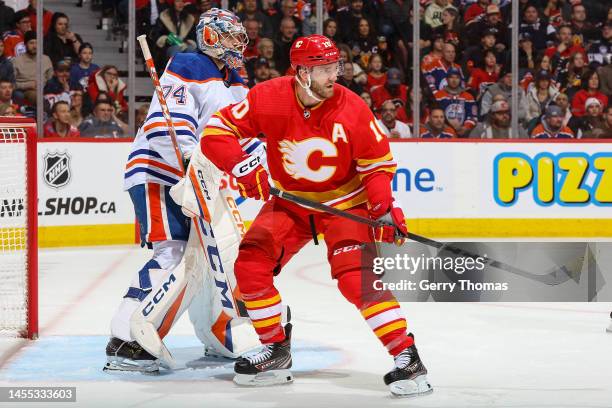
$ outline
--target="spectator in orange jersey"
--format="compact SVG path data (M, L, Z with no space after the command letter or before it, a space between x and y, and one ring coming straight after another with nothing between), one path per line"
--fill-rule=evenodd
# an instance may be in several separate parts
M433 93L445 87L447 82L446 81L448 71L453 68L457 69L461 74L462 84L464 77L459 65L455 63L457 54L455 45L447 42L443 47L443 56L440 60L435 60L432 64L428 65L423 68L423 73L428 84L432 92Z
M459 70L452 68L447 72L447 85L441 90L437 91L434 95L436 101L439 106L444 109L447 122L452 126L459 137L466 137L476 124L478 115L478 108L473 96L461 87L461 74Z
M432 42L431 49L430 53L424 56L421 62L421 69L423 72L427 66L433 65L435 61L440 60L443 56L443 50L445 41L443 35L439 33L434 33L432 36Z
M14 14L14 23L15 29L11 31L7 31L1 36L4 44L4 56L11 58L24 54L26 51L24 36L26 32L32 29L30 18L25 11L21 11Z
M456 133L452 127L446 125L445 117L445 113L443 109L438 107L435 107L431 109L428 122L424 125L420 127L420 138L434 138L438 139L447 138L455 138L457 137Z
M574 132L568 127L563 125L563 120L564 116L562 111L557 105L549 105L546 109L546 111L540 123L531 132L530 137L536 139L546 138L561 139L574 138Z

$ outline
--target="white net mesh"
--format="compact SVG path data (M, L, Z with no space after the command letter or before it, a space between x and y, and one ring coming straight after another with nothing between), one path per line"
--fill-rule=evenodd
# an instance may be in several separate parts
M27 186L26 143L26 129L17 127L10 127L0 124L0 336L23 336L27 329L28 320L27 271L27 202L26 198Z

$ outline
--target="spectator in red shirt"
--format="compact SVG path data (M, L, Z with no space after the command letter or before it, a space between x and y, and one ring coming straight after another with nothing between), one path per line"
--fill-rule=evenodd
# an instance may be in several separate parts
M112 65L107 65L102 68L94 72L89 78L87 91L92 102L96 101L100 92L104 92L108 94L112 105L119 116L127 112L128 106L124 96L127 86L119 77L117 68Z
M386 74L384 71L383 61L380 55L374 54L370 59L368 63L367 72L367 81L364 87L366 91L371 91L372 87L384 85L386 81Z
M469 6L466 11L464 15L464 23L467 25L476 21L481 17L485 15L487 6L490 4L490 0L478 0L478 1Z
M563 23L563 19L560 6L561 0L548 0L546 6L543 11L544 16L548 19L549 23L554 27L557 28Z
M387 71L387 79L384 85L374 87L371 91L371 96L374 110L379 111L383 103L388 100L392 100L397 105L404 107L407 102L407 97L408 91L407 86L402 83L402 76L400 71L396 68L392 68ZM397 119L407 124L407 116L404 109L399 109Z
M499 78L499 67L497 64L497 60L496 53L491 50L485 52L484 57L484 64L472 70L472 74L468 82L468 86L476 97L476 99L480 99L487 87L498 82Z
M53 14L54 13L46 9L43 9L43 36L47 35L52 23ZM29 4L28 7L24 9L28 14L30 18L31 23L34 25L36 21L37 0L29 0Z
M589 70L585 75L582 84L582 89L575 94L572 100L572 112L574 116L581 117L585 115L585 103L588 98L595 98L600 101L602 106L608 106L608 97L600 91L600 83L599 74L594 70Z
M52 119L47 122L44 126L44 138L59 137L63 138L74 137L80 137L80 133L78 129L71 125L70 105L64 101L57 101L52 108Z
M456 133L452 127L446 125L445 118L445 114L443 109L439 107L433 107L430 112L429 119L426 124L420 127L420 138L434 138L438 139L449 138L456 138Z

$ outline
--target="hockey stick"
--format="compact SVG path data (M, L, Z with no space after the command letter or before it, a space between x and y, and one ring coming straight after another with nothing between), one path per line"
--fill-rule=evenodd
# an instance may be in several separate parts
M405 237L413 241L441 250L446 250L455 254L465 256L474 259L479 258L486 264L495 268L550 285L557 285L571 279L565 266L555 268L549 273L542 275L534 274L497 260L482 256L452 245L430 239L414 233L409 232ZM320 211L355 221L369 226L375 228L386 225L394 226L389 223L374 220L354 214L320 203L282 191L274 187L270 187L270 194L279 198ZM558 276L561 272L562 276Z
M171 117L159 80L145 35L144 34L137 37L139 43L142 50L149 73L156 92L157 96L167 127L169 135L171 139L182 175L185 175L185 169L183 161L183 156L178 143L178 139L173 124Z

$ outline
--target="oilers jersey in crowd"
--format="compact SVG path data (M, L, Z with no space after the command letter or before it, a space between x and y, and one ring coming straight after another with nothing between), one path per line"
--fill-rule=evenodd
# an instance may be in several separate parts
M239 102L246 97L248 90L236 70L230 70L225 77L211 58L201 53L178 53L170 60L160 82L177 136L182 153L190 152L198 145L199 137L210 117L216 112L227 105ZM137 133L126 165L124 185L126 190L133 186L146 183L156 183L164 185L173 185L181 179L181 173L172 142L157 97L153 96L147 118ZM256 139L243 145L247 151L256 147L251 145L260 143Z

